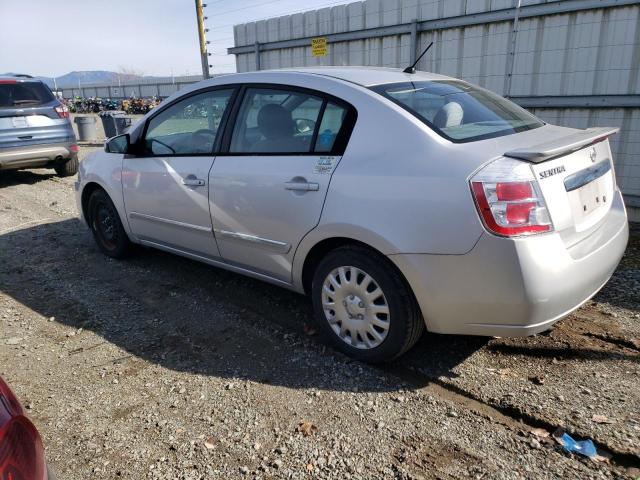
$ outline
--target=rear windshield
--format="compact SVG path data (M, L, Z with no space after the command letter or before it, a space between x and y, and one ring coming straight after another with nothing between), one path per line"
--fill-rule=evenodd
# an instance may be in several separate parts
M31 107L40 105L55 100L52 92L43 84L39 82L26 82L6 83L0 82L0 108L8 108Z
M533 129L545 125L542 121L515 104L489 91L468 84L463 81L423 81L387 84L372 87L373 90L390 99L412 113L442 136L454 142L468 142L507 135Z

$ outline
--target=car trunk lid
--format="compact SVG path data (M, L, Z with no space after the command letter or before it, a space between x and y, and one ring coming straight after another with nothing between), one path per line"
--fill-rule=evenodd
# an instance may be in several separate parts
M590 235L599 225L610 209L614 197L615 181L612 158L608 137L619 130L615 128L592 128L585 130L573 130L560 137L528 147L522 147L506 151L503 156L524 160L531 163L531 167L547 205L555 230L560 233L567 247L571 247Z
M0 148L12 148L49 143L55 143L71 141L70 134L70 127L68 118L62 118L55 108L62 106L45 84L38 81L28 80L13 80L0 80Z
M10 148L49 143L54 143L71 141L68 119L59 117L55 109L60 104L56 99L43 105L6 109L0 109L0 148Z

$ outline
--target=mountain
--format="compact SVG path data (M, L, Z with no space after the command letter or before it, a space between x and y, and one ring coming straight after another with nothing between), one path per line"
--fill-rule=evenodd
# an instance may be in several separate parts
M92 71L73 71L61 76L57 77L55 82L58 88L71 87L77 87L79 83L82 85L88 85L98 83L112 83L117 84L119 77L121 82L135 80L143 78L142 76L101 70L96 70ZM34 77L41 80L52 88L54 87L54 81L52 77ZM12 75L12 71L2 75Z
M75 86L82 85L87 85L99 83L111 83L118 84L118 77L122 82L134 80L142 78L141 76L132 74L120 74L116 72L96 70L98 71L74 71L56 78L56 83L59 89L60 88ZM53 87L54 83L52 78L40 78L51 87Z

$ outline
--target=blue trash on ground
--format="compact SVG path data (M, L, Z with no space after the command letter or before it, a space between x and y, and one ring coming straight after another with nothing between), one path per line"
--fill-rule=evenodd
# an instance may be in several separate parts
M596 456L597 454L596 448L592 440L586 440L578 441L574 439L569 435L565 432L560 438L564 449L569 452L574 452L587 457L592 458Z

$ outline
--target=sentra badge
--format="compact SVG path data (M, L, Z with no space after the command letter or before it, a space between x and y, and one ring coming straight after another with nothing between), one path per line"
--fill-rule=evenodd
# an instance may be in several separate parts
M544 179L549 177L566 171L565 167L563 165L557 167L540 172L539 173L540 179Z

